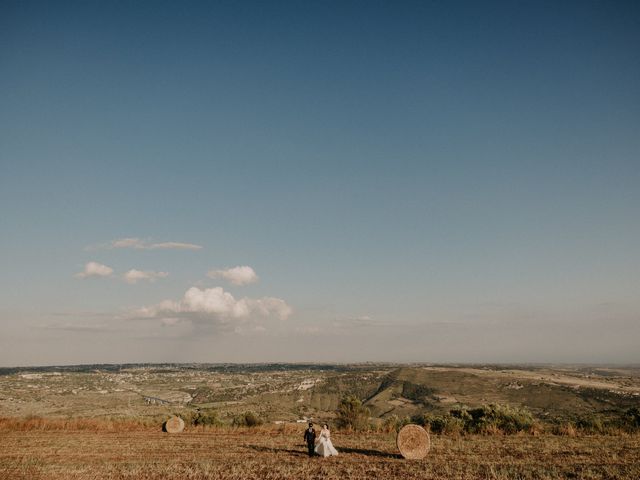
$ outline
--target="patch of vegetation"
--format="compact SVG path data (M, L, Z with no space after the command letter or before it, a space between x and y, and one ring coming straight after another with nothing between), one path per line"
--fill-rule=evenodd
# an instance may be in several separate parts
M342 399L338 407L337 414L337 423L340 428L357 431L361 431L368 428L370 411L367 408L363 406L361 401L356 396L351 395Z
M617 411L607 416L600 414L583 415L576 418L575 422L571 422L575 429L588 434L607 434L611 433L615 434L620 431L624 431L632 433L640 431L640 408L633 407L625 411Z
M380 383L377 389L373 395L375 395L382 392L388 388L394 385L398 380L401 369L396 369L385 376Z
M427 397L432 397L436 390L425 385L420 384L416 384L409 381L404 381L402 385L402 397L403 397L416 402L425 403Z
M257 413L253 411L247 411L243 413L234 417L232 422L233 426L237 426L256 427L263 424L263 421Z
M404 426L411 423L417 423L411 418L407 416L403 417L399 417L398 415L392 414L385 418L382 423L382 431L389 433L397 432Z
M193 416L191 420L192 425L197 426L219 426L223 424L221 420L217 411L213 409L203 409L196 412Z
M431 415L427 414L422 417L422 419L418 418L416 423L420 424L424 426L428 426L431 432L439 434L459 434L465 430L465 423L463 419L454 416L450 414L440 415Z
M576 394L591 405L606 408L613 406L625 408L632 408L638 404L638 398L628 394L626 395L612 392L604 389L586 388L582 388Z
M451 410L448 414L439 416L433 415L424 415L422 423L429 426L434 433L456 433L460 432L473 433L499 433L511 434L530 431L534 424L534 417L528 410L505 405L492 404L472 409L463 408Z
M625 415L625 419L627 424L634 429L640 429L640 408L636 407L632 407L627 411Z
M378 379L371 375L364 379L361 372L351 372L347 374L335 375L328 377L314 388L314 393L335 395L337 393L341 395L349 394L361 399L365 399L373 395L378 387Z
M597 415L585 415L578 418L575 424L576 427L584 432L592 434L595 433L602 433L606 430L605 421L601 416Z

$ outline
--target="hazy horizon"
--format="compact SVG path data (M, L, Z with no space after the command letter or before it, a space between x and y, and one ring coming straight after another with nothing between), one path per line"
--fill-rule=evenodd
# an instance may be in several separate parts
M518 363L499 363L451 362L447 363L431 362L387 362L383 361L377 362L372 361L360 362L268 362L263 362L127 362L115 363L61 364L37 365L17 365L1 366L0 369L18 369L22 370L35 369L75 368L79 367L108 366L193 366L254 366L271 365L294 366L355 366L378 365L413 366L419 366L461 368L477 366L532 367L570 367L617 368L640 368L640 363Z
M640 364L640 5L636 2L272 2L78 2L4 1L0 11L0 366L118 363L228 363L318 362Z

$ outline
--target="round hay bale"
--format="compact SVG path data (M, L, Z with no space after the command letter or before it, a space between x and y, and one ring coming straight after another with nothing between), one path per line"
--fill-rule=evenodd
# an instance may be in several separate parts
M173 416L166 421L164 425L164 430L169 433L179 433L183 431L185 426L183 419L177 416Z
M428 433L425 429L418 425L412 424L408 424L401 428L396 438L397 446L402 456L406 459L415 460L424 458L430 450L430 438Z

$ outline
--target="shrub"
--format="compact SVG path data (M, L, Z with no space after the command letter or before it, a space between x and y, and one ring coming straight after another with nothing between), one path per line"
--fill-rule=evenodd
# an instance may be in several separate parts
M572 422L567 422L562 424L556 424L552 429L552 433L556 435L568 436L569 437L574 437L578 434L575 426Z
M464 426L465 430L470 431L474 423L474 419L470 412L468 411L466 407L462 407L464 408L450 410L449 415L452 417L457 419L461 421L463 426Z
M605 429L605 425L601 417L593 415L588 416L582 416L577 419L576 423L576 427L581 430L587 433L604 433Z
M607 416L599 415L587 415L579 417L576 421L576 427L586 433L592 433L596 434L605 433L614 433L622 431L633 433L640 430L640 408L636 407L632 407L623 412L621 411L611 413Z
M423 424L428 426L433 433L459 433L463 431L470 433L502 433L511 434L523 431L530 431L534 425L533 416L527 410L513 407L492 404L472 409L463 408L451 410L448 414L439 416L427 414L423 418Z
M633 407L626 411L625 416L625 423L633 430L640 429L640 408L636 407Z
M222 424L217 411L212 409L198 410L192 418L191 423L195 426L218 426Z
M432 396L435 390L429 387L422 385L416 384L407 381L403 382L402 395L403 397L416 402L420 402L424 403L426 398Z
M382 430L388 433L397 432L404 426L411 423L416 423L408 416L401 418L394 414L385 418L382 425Z
M252 411L248 411L234 417L233 422L233 426L240 426L255 427L260 425L263 423L262 419L258 415L258 414Z
M412 416L411 416L408 423L412 423L417 424L424 427L427 425L425 419L426 415L424 414L416 414Z
M362 405L362 402L354 396L347 396L340 401L337 412L337 423L339 427L357 431L365 430L368 425L368 421L370 413L368 409Z
M450 414L441 415L441 416L427 414L423 416L424 422L424 426L428 427L431 432L439 434L458 434L464 431L464 420L458 417L456 417Z
M382 426L382 430L385 432L390 433L396 431L397 431L397 426L399 421L399 417L398 416L394 414L387 417L383 420Z
M465 430L472 433L491 433L499 431L507 434L511 434L523 431L529 431L534 423L533 415L526 409L495 404L491 404L469 410L464 418L465 422Z

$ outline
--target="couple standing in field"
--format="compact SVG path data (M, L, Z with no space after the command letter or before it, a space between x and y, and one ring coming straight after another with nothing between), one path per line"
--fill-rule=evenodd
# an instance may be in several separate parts
M328 425L324 424L320 432L319 438L317 437L315 428L310 421L308 428L305 430L304 439L307 445L309 457L311 457L317 454L323 457L334 456L339 454L331 442L330 435L330 431Z

